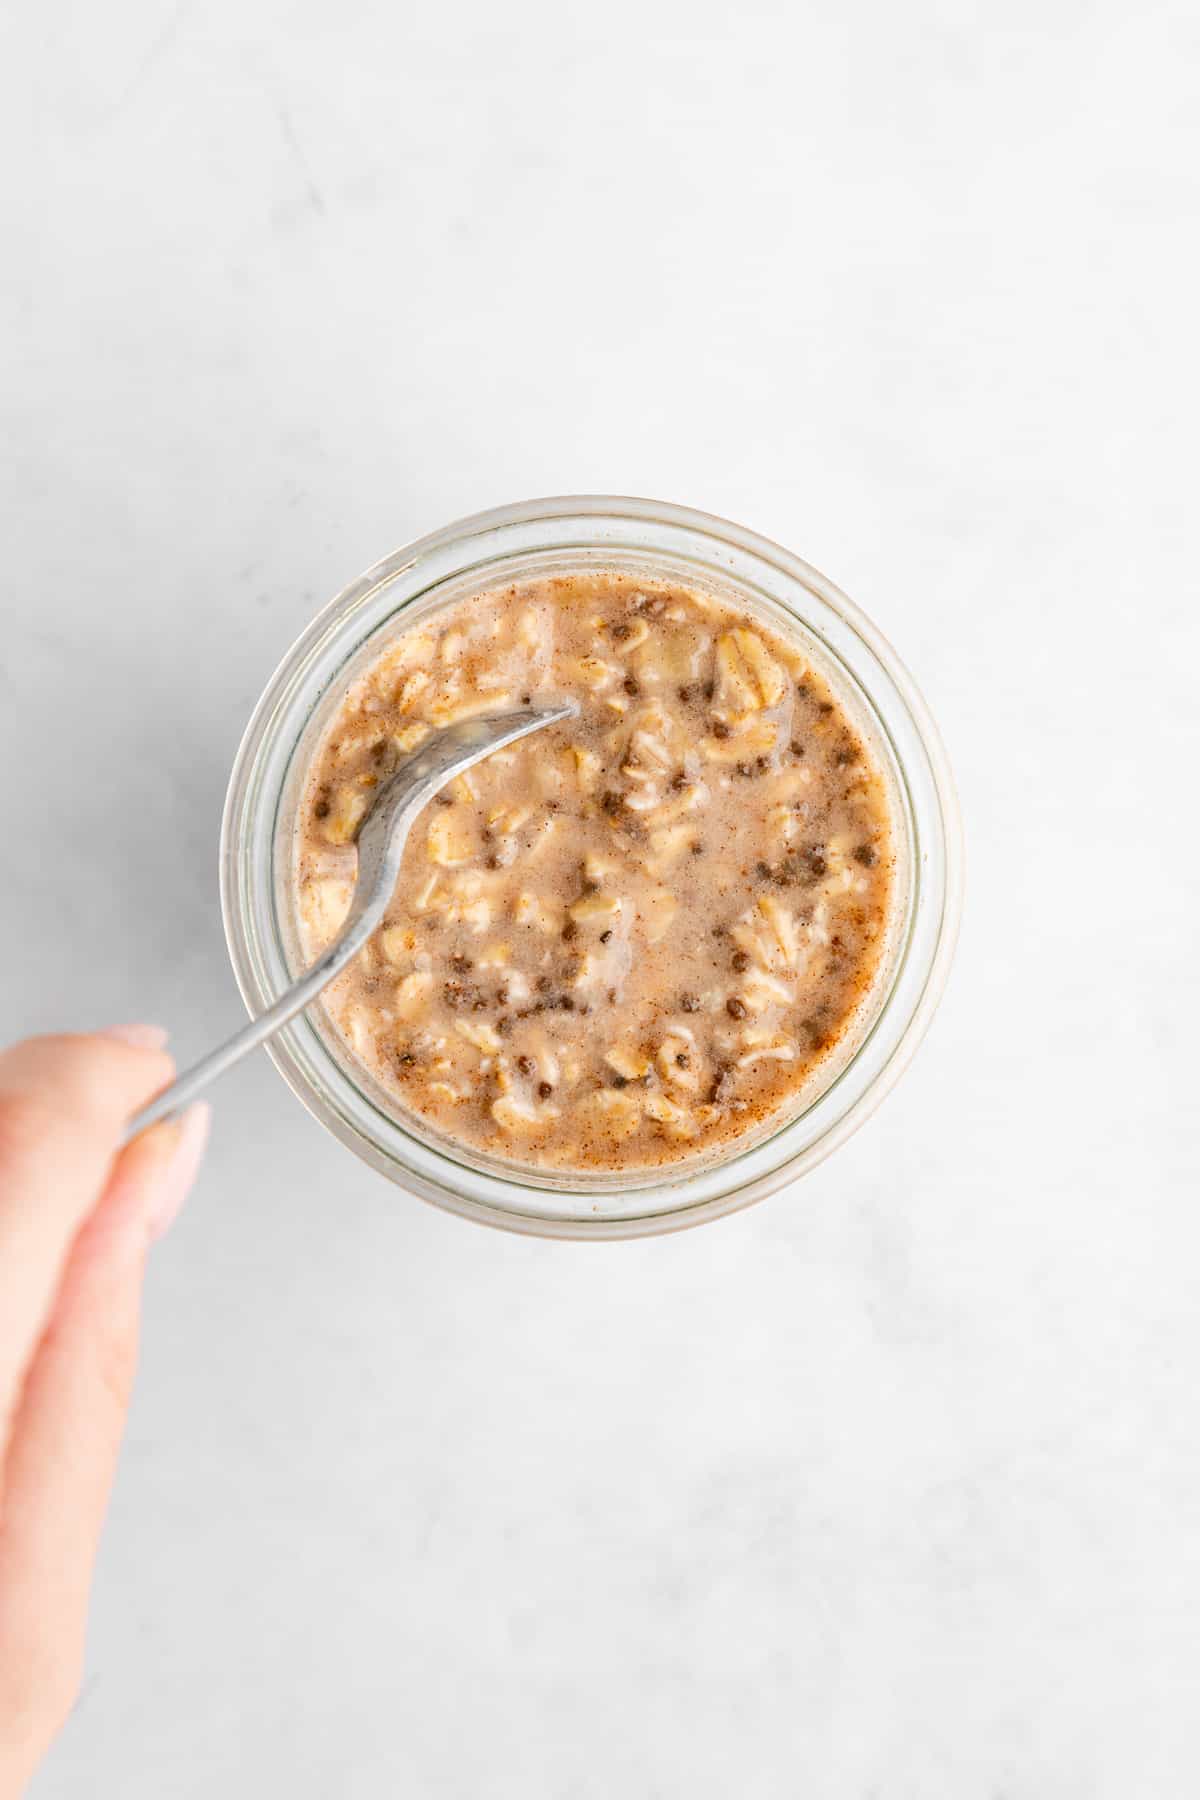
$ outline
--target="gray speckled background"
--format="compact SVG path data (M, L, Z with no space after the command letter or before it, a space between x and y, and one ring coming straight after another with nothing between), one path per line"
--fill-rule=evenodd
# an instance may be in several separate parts
M209 1795L477 1800L1178 1800L1200 1784L1200 1589L1195 1041L1196 498L1197 23L1185 4L838 7L395 5L124 3L11 11L2 58L8 281L2 303L5 650L0 666L5 1031L143 1016L169 1021L183 1055L205 1048L241 1016L218 925L214 852L224 782L241 729L268 671L314 609L370 560L462 512L530 494L601 489L665 496L731 515L789 543L847 588L901 648L945 727L968 819L969 905L957 969L935 1030L903 1085L856 1140L797 1190L729 1222L665 1241L585 1249L505 1239L406 1200L322 1135L261 1058L220 1090L212 1155L191 1208L154 1260L142 1376L100 1571L86 1690L35 1800L208 1800Z

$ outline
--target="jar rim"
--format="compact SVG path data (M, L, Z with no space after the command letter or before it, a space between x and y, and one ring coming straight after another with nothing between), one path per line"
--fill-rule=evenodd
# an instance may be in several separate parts
M443 1142L437 1149L383 1114L332 1059L321 1035L303 1015L267 1046L273 1061L310 1112L368 1163L422 1198L477 1221L520 1232L574 1238L639 1236L687 1227L752 1204L809 1171L859 1127L895 1084L922 1039L945 986L957 936L962 890L961 826L949 761L925 702L890 643L861 609L824 576L786 548L733 522L670 503L630 497L583 495L530 500L468 516L404 546L365 571L323 608L289 649L262 692L235 757L222 820L220 874L226 936L239 988L251 1014L262 1011L288 979L276 913L276 831L285 788L303 732L343 664L398 611L452 579L475 576L483 587L505 555L612 551L654 558L689 556L736 585L765 592L807 630L859 682L891 743L910 812L913 902L901 962L862 1041L813 1103L753 1146L692 1170L686 1164L636 1172L642 1181L611 1189L578 1186L570 1171L481 1171Z

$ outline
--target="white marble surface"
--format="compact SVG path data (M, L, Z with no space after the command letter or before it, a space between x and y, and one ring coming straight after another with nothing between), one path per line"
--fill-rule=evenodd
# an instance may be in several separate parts
M224 782L242 725L271 666L316 607L369 560L460 513L529 494L606 489L670 497L739 518L791 544L858 597L902 649L942 722L961 783L970 853L967 923L948 1000L913 1070L869 1127L798 1190L726 1223L662 1241L586 1249L506 1239L407 1201L320 1134L263 1059L224 1085L203 1183L152 1270L143 1371L99 1577L86 1691L36 1800L427 1796L442 1800L1178 1800L1200 1786L1200 1481L1196 1042L1195 226L1200 32L1186 3L820 6L452 4L423 8L307 0L10 8L1 74L7 174L3 482L4 1030L161 1017L189 1054L240 1017L217 918L214 849Z

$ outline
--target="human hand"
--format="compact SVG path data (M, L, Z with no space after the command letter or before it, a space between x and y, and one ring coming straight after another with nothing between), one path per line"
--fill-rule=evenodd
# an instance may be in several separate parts
M173 1078L174 1069L158 1027L127 1026L100 1035L35 1038L0 1053L0 1800L18 1797L74 1702L81 1674L92 1568L128 1403L135 1362L142 1277L148 1247L173 1219L195 1175L207 1134L208 1107L194 1106L180 1121L157 1125L118 1153L117 1144L125 1120Z

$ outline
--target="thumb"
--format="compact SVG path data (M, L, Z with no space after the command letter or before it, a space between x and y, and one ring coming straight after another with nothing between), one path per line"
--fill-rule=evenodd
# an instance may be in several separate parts
M95 1553L110 1489L135 1368L143 1271L148 1244L178 1208L194 1176L207 1134L208 1108L194 1107L180 1124L156 1127L128 1147L118 1160L105 1193L73 1244L49 1321L25 1379L0 1480L0 1710L37 1758L73 1703L82 1666L87 1604Z

